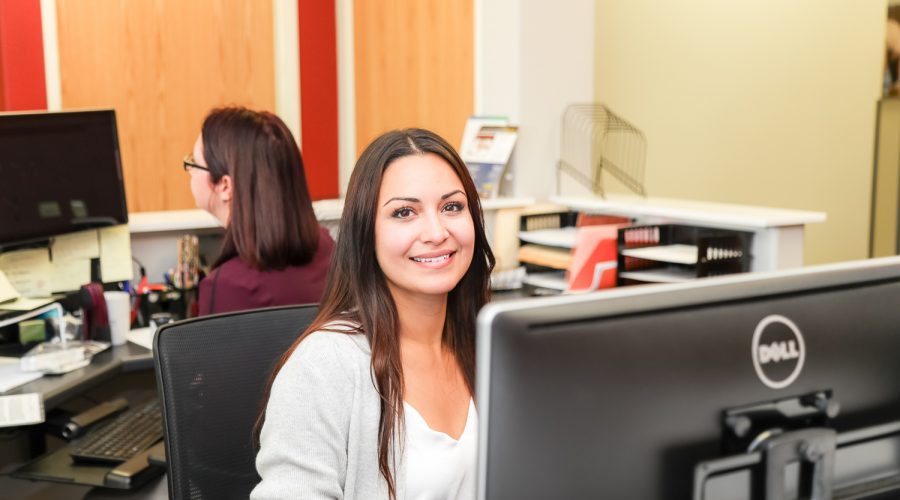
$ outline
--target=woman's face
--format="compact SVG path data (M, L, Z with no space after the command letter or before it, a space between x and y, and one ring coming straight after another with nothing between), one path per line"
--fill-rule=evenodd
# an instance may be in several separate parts
M475 234L473 222L462 183L448 163L435 154L405 156L396 160L387 167L383 176L379 193L375 227L375 245L376 257L394 295L401 293L412 295L445 295L453 289L467 271L473 258Z
M230 190L227 198L223 198L222 182L227 176L223 176L219 184L213 184L211 175L208 171L189 167L188 172L190 176L190 188L197 207L209 212L217 218L224 226L228 226L229 214ZM204 154L204 148L201 135L197 137L192 152L193 162L203 167L207 166ZM230 178L226 182L230 187Z

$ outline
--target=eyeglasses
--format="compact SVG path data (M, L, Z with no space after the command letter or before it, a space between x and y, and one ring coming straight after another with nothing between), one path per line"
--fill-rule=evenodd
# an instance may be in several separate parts
M208 167L202 166L194 162L193 154L189 154L184 157L183 162L183 168L187 173L192 168L202 170L209 172L210 171Z

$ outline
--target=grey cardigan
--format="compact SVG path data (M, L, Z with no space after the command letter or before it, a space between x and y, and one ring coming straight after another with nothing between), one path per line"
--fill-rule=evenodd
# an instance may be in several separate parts
M262 480L251 493L251 499L373 499L388 498L387 485L378 468L378 440L380 413L380 398L371 374L371 350L364 335L318 331L311 334L300 343L274 380L260 437L261 447L256 459L257 470ZM404 498L405 476L401 451L398 465L393 474L399 500Z

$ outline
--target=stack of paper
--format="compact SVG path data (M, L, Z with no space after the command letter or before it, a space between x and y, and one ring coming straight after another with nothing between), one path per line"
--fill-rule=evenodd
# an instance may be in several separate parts
M526 244L521 247L519 251L519 260L522 262L563 270L568 269L572 262L572 257L570 251L562 248L531 244Z

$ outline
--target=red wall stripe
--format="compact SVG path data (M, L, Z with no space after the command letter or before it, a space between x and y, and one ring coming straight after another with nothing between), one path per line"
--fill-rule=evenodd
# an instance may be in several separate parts
M335 0L298 0L299 29L301 126L301 146L306 174L312 199L338 198L339 194L338 185L338 101Z
M10 111L46 109L47 105L41 20L40 0L0 0L0 109Z

